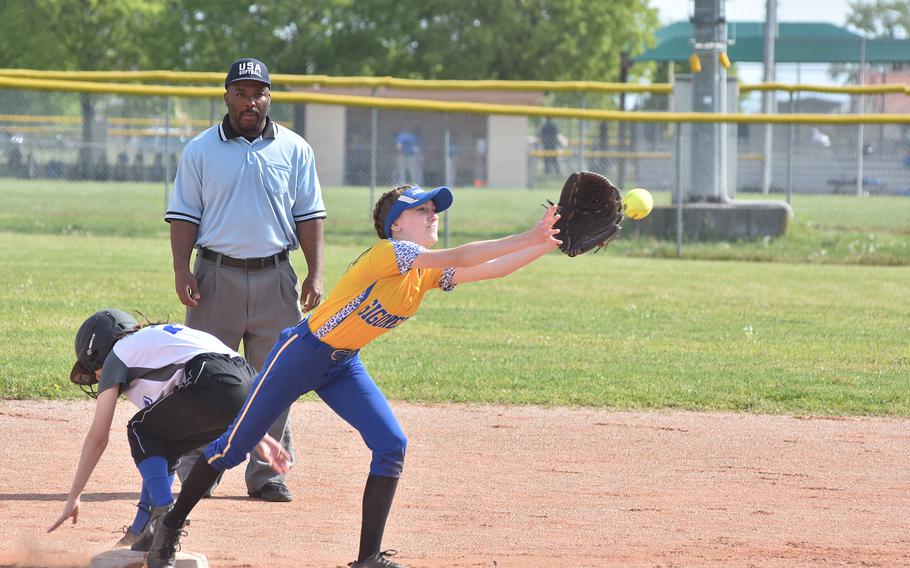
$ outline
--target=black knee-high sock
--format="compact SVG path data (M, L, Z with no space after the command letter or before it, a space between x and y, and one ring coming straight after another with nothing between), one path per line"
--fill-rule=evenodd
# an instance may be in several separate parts
M393 478L369 474L364 491L363 500L362 523L358 562L380 551L383 533L394 496L398 482L398 478Z
M164 517L163 521L168 527L175 529L185 521L190 512L202 498L222 472L213 468L208 464L206 459L200 458L196 462L182 485L179 495L172 510Z

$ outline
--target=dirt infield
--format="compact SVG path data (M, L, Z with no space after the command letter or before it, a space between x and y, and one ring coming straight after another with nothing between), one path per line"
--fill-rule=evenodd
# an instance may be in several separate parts
M396 558L412 567L664 566L910 566L910 421L866 418L816 419L717 413L637 412L519 407L429 406L393 403L410 441L404 473L384 543L400 551ZM184 549L206 554L212 567L342 566L356 554L361 490L370 458L356 433L317 401L296 404L292 413L298 462L288 479L296 500L288 504L269 504L247 499L241 470L230 471L214 498L203 501L193 514ZM45 530L61 511L93 409L89 402L0 402L0 428L4 439L0 477L0 566L87 566L91 556L108 548L119 538L118 529L132 519L140 479L130 460L124 428L133 408L121 402L114 423L124 425L123 435L115 434L84 494L78 525L65 525L49 536Z

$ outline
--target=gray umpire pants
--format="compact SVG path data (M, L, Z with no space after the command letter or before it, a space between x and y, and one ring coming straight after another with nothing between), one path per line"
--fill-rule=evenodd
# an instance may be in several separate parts
M246 359L258 372L282 330L299 322L302 317L299 305L296 274L288 260L275 261L273 265L255 269L248 269L224 265L220 257L214 260L205 259L197 250L194 273L201 298L197 307L187 307L185 325L212 334L233 349L238 350L242 340ZM268 482L285 484L285 475L276 473L252 451L245 473L248 492L258 491ZM288 408L273 424L268 432L294 457ZM201 454L201 449L184 456L177 467L177 474L181 481L187 477L192 466Z

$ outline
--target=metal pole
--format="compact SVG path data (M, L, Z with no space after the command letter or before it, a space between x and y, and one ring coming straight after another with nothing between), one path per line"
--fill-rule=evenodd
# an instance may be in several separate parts
M585 123L584 119L579 119L579 131L580 129L579 138L579 171L585 171ZM580 108L584 109L586 104L586 97L583 91L580 96Z
M787 203L791 205L792 191L792 172L794 132L793 124L791 121L788 125L787 167ZM793 114L794 96L792 90L789 94L789 101L790 113Z
M170 101L170 97L165 97L165 104L164 149L163 153L164 171L164 210L167 210L168 200L169 202L169 187L168 180L170 176L169 167L170 162L169 147L170 113L171 115Z
M445 185L451 188L453 179L452 181L450 174L451 163L450 150L450 136L449 113L443 113L444 129L444 149L445 155L444 159L445 169ZM444 235L443 242L443 248L448 248L450 235L449 216L448 211L443 214Z
M620 156L617 160L618 165L617 176L619 187L625 187L626 181L626 160L628 124L626 121L618 121L617 128ZM622 84L627 82L632 63L629 52L625 50L620 52L620 73L619 80ZM619 95L619 110L624 113L626 109L626 92L624 89ZM610 148L603 148L607 150Z
M864 137L864 124L860 123L857 126L857 163L856 186L856 195L860 198L863 194L864 147L863 139ZM863 86L865 81L864 71L865 65L865 37L862 36L860 46L860 59L859 82L860 86ZM859 105L858 114L864 114L864 94L859 94Z
M878 148L883 150L885 139L885 129L886 125L882 124L878 126L879 134L879 139ZM878 112L882 115L885 111L885 95L881 94L878 98L879 103ZM884 68L880 66L879 70L880 74L879 81L880 84L886 84L886 72Z
M35 162L36 148L36 142L33 137L29 137L28 142L26 172L25 176L29 179L34 179L37 175Z
M368 217L372 218L373 205L375 202L375 192L377 181L377 165L378 129L378 109L374 106L371 110L371 137L370 160L370 182L368 212ZM377 93L377 88L373 87L371 96L375 97Z
M619 187L625 187L625 170L626 166L625 153L625 141L626 121L619 121L616 123L617 143L617 147L619 151L619 157L616 158L617 170L617 180ZM618 107L621 112L625 112L625 90L619 94ZM609 150L609 143L608 146L605 150Z
M675 134L674 172L677 199L676 200L676 257L682 257L682 245L683 231L682 227L683 217L683 199L681 173L682 133L683 123L676 123Z
M717 202L723 203L729 201L728 174L728 125L723 122L718 122L714 125L717 144L717 158L714 162L716 185L714 196ZM728 113L727 86L725 68L717 64L714 68L717 74L715 96L717 111L724 114Z
M692 18L694 55L701 61L701 71L693 74L691 108L692 112L724 112L720 93L726 88L726 71L721 63L720 54L726 50L726 31L725 0L695 0L694 5L694 14ZM687 201L726 202L726 184L722 183L720 161L725 159L721 141L723 129L715 123L688 123L688 132L693 136L686 155L691 157L691 177L687 174Z
M796 101L795 102L795 113L799 115L800 109L801 98L801 94L798 90L795 94ZM797 85L801 84L801 63L797 62L796 65L796 81ZM795 139L800 140L800 124L794 125L795 133Z
M763 82L771 82L775 81L775 43L777 28L777 0L766 0L766 18L764 28L764 63ZM766 123L764 131L764 156L762 186L762 193L768 194L770 190L772 171L773 145L773 128L771 123ZM771 115L774 111L775 95L773 91L764 91L763 96L763 113Z

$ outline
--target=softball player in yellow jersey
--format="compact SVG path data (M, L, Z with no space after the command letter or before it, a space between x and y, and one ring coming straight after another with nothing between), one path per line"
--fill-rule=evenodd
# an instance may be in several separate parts
M258 375L246 401L230 428L203 452L207 459L198 461L183 486L173 510L164 516L146 560L150 568L173 565L175 551L186 517L220 472L242 463L276 417L302 395L312 390L360 433L373 455L363 497L362 524L358 559L350 567L401 567L380 549L382 536L403 464L407 440L384 395L374 383L358 358L359 350L380 335L402 324L417 311L425 293L434 289L449 291L461 283L502 277L530 263L559 245L553 225L560 217L552 205L532 229L496 240L474 242L449 249L429 250L438 241L438 214L451 206L454 197L446 186L427 191L417 187L403 186L382 195L374 208L374 222L380 241L354 261L327 299L297 326L284 330Z

